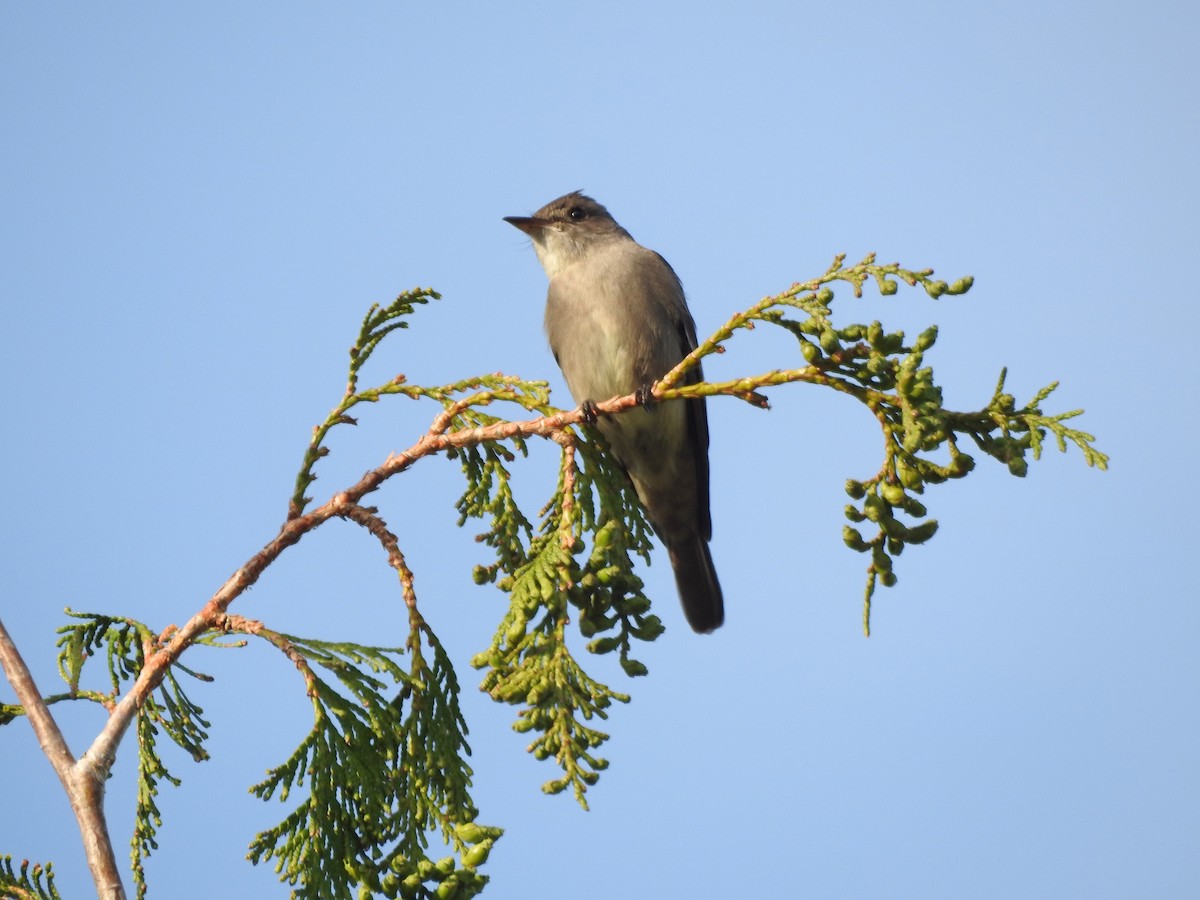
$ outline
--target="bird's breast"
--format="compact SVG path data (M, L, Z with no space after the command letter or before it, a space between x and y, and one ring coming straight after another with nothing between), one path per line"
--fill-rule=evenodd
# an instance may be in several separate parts
M635 297L623 296L606 280L601 278L580 278L573 269L558 275L552 284L547 306L545 323L550 344L576 402L599 400L631 393L640 386L638 358L643 355L647 332Z

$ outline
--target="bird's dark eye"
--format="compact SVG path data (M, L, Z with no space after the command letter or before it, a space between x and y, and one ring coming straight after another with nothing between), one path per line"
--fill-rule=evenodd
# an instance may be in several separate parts
M574 206L568 210L568 217L573 220L579 221L587 217L587 212L582 207Z

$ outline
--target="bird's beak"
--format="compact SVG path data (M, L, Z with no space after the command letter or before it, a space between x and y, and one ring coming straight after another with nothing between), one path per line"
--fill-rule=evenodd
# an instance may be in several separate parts
M522 231L531 237L540 232L548 224L547 220L534 217L523 217L512 216L508 217L503 217L505 221Z

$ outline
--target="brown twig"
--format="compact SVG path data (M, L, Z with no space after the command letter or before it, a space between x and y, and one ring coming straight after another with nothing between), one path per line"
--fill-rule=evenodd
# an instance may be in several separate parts
M569 551L575 542L573 527L573 514L576 473L575 440L573 433L563 431L553 434L552 439L562 447L563 456L562 471L562 507L559 528L561 546Z
M354 505L342 515L366 528L381 544L388 556L388 563L398 574L406 607L411 611L416 611L416 597L414 585L414 576L407 564L400 548L397 536L389 530L383 519L377 515L376 509Z

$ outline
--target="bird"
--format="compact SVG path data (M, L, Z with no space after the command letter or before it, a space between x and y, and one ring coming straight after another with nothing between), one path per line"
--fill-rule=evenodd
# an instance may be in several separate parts
M703 396L651 404L651 386L697 347L696 331L680 279L661 255L638 244L601 204L577 190L551 201L531 216L508 216L503 219L529 236L549 281L544 324L550 347L575 401L581 406L586 421L594 422L631 482L653 528L667 549L685 617L694 631L708 634L724 624L723 596L709 548L712 532L710 505L707 410ZM596 418L595 401L637 393L642 404L618 415ZM704 380L698 363L683 377L686 385Z

